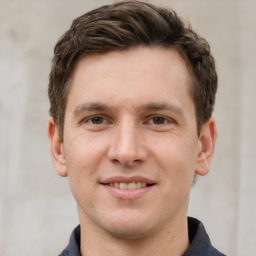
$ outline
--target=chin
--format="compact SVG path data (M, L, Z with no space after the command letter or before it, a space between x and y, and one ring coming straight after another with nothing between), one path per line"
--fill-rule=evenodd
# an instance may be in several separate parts
M129 240L136 240L144 238L150 233L148 230L138 228L138 227L135 228L131 228L127 229L121 228L117 229L113 229L113 227L110 231L109 229L109 233L113 236L117 238Z
M107 222L109 223L108 227L104 228L113 236L119 238L131 240L139 239L145 237L152 232L149 231L152 231L153 227L151 227L150 223L144 219L141 219L137 217L138 218L133 218L119 219L115 219L115 222L111 221Z

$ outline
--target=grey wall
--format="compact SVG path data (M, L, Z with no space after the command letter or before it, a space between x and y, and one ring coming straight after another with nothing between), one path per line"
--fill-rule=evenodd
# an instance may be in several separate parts
M53 49L56 40L69 26L73 18L93 8L113 1L73 0L0 0L0 256L24 255L29 256L44 256L57 255L66 244L71 231L78 222L75 203L70 193L67 180L59 177L53 169L49 155L46 133L46 123L48 114L47 83ZM256 2L252 0L187 0L159 1L150 2L172 7L183 17L190 20L195 30L208 39L216 58L219 77L219 88L215 115L218 127L218 141L210 175L201 178L192 190L189 214L203 220L213 242L219 249L232 256L255 256L256 242L256 223L254 219L256 215L256 169L256 138L255 134L256 126L256 83L256 51L255 47L256 37Z

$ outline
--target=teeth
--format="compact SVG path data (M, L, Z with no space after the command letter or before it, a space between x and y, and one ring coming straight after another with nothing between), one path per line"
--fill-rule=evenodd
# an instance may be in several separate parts
M124 189L123 190L127 189L128 186L127 183L122 183L121 181L120 185L120 189Z
M142 182L141 185L142 189L144 187L146 187L146 183Z
M135 182L131 182L130 184L129 182L127 188L131 190L136 189L136 183Z
M113 182L115 183L109 183L108 185L112 187L118 188L124 190L128 189L129 190L133 190L146 187L147 183L143 182L132 182L128 183L120 182L121 183L117 182Z

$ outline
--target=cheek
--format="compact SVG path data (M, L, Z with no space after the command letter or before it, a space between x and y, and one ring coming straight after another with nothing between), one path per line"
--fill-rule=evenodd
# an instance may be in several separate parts
M91 150L89 150L89 147L82 143L76 143L72 142L74 143L69 144L69 148L66 152L66 163L67 167L68 179L72 193L77 202L81 206L85 204L87 205L91 203L91 195L93 195L93 192L95 180L94 175L95 177L95 170L97 161L94 157Z
M81 133L75 137L68 139L67 138L67 143L68 147L63 149L65 149L65 155L68 168L68 170L70 169L74 169L74 168L78 171L82 171L86 169L90 169L100 161L103 157L106 150L106 146L102 142L105 140L101 140L101 138L93 136L89 136L85 133Z
M193 179L194 173L196 169L197 159L197 146L198 144L195 139L194 141L191 140L181 139L177 137L173 137L173 138L165 140L162 144L158 146L158 150L155 153L155 157L157 160L159 165L163 171L164 179L169 183L168 185L172 187L176 187L180 184L184 185L188 184L189 187Z

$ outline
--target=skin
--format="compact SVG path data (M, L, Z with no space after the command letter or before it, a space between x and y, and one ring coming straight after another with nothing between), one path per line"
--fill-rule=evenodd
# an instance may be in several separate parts
M81 228L81 255L182 255L189 246L187 223L187 212L190 188L195 174L207 175L215 146L216 132L214 119L210 119L202 128L200 136L197 135L196 119L194 105L188 90L191 85L189 72L183 59L176 50L141 47L135 49L90 56L79 61L74 71L71 88L66 107L63 143L60 138L54 120L50 117L48 123L48 134L53 162L58 173L64 177L68 176L71 189L77 204ZM102 182L107 179L115 176L127 178L137 176L149 179L154 183L147 192L136 198L120 198L110 192Z

